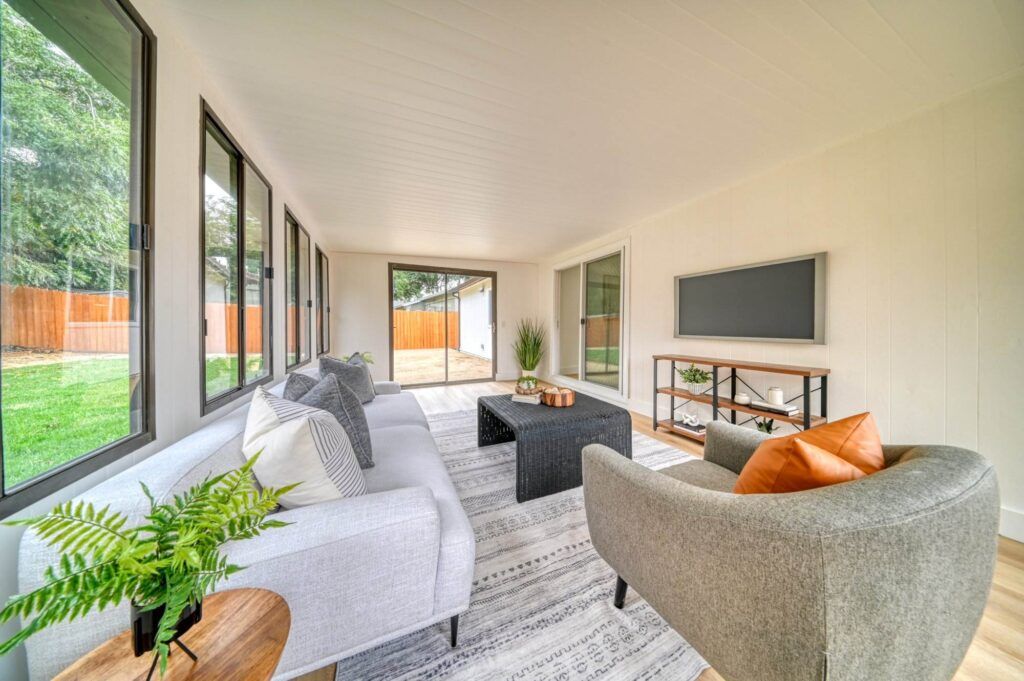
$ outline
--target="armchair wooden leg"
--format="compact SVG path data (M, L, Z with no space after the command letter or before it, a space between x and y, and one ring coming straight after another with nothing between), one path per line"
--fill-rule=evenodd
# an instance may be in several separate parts
M453 648L457 646L458 627L459 615L456 615L450 618L450 637L451 647Z
M615 592L613 603L616 608L622 609L627 590L627 583L622 578L617 576Z

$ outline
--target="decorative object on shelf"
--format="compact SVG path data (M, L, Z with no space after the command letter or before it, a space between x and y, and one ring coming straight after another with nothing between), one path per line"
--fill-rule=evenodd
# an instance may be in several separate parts
M680 369L676 370L682 379L687 385L688 391L693 394L699 394L703 392L704 386L711 378L711 373L696 367L692 362L689 368L684 370Z
M734 402L739 405L746 406L751 404L751 398L749 394L744 392L737 392L733 397Z
M765 411L786 415L792 415L798 412L799 408L795 405L787 404L776 404L759 400L755 400L750 403L755 408Z
M774 419L763 419L756 421L756 426L758 431L771 435L774 431L775 427L775 423Z
M784 393L782 389L778 387L770 387L767 392L767 402L774 405L781 406L785 405Z
M543 357L546 334L544 327L539 321L529 319L519 320L516 331L516 338L513 344L513 350L523 376L536 376L536 369Z
M45 584L32 592L12 597L0 613L0 623L19 617L28 622L22 630L0 645L0 654L6 654L31 635L51 625L77 618L91 611L131 600L134 615L162 611L152 636L143 637L145 623L140 622L138 639L132 642L136 655L155 649L150 675L158 663L163 676L172 642L193 657L177 637L180 626L186 630L201 619L201 600L223 579L243 568L230 563L221 550L225 543L254 537L266 530L289 524L265 517L278 506L278 499L297 485L277 489L257 487L252 471L259 453L240 468L205 480L168 502L159 504L143 483L142 488L151 506L144 525L126 528L127 517L106 507L96 510L92 504L65 502L41 517L9 521L4 524L26 526L60 553L59 561L45 570ZM190 618L185 613L195 606Z
M575 403L576 393L572 390L568 388L552 387L544 390L541 394L541 398L544 404L550 407L572 407Z

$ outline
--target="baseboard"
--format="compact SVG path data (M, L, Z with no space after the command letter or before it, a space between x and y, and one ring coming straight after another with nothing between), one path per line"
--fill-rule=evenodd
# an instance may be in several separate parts
M1024 511L1010 508L1003 506L1001 510L1000 526L999 531L1001 535L1019 542L1024 542Z

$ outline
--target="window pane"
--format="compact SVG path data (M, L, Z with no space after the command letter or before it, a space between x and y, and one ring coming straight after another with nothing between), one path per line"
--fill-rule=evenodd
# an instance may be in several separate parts
M299 313L299 344L300 352L299 361L304 362L310 358L309 316L310 288L309 266L310 244L309 236L303 231L299 230L298 243Z
M318 248L316 252L317 259L316 275L317 317L316 321L317 331L317 354L327 353L330 349L329 289L329 262L327 258Z
M237 158L234 152L215 130L208 126L206 132L204 198L204 226L205 232L204 283L206 332L205 346L206 396L208 400L238 386L238 363L239 359L238 336L238 247L237 200L238 193Z
M119 10L101 0L85 0L58 7L60 18L36 11L26 17L14 9L28 4L0 2L0 95L2 123L0 158L0 274L2 425L5 490L16 486L90 452L142 431L145 422L142 344L143 319L140 239L142 122L141 33Z
M270 266L270 190L253 169L246 165L245 170L245 330L246 382L257 380L269 374L270 326L270 285L265 276L266 268Z
M286 224L287 308L286 322L287 362L288 367L298 364L298 338L296 325L298 308L297 271L297 240L298 232L297 225L288 216Z

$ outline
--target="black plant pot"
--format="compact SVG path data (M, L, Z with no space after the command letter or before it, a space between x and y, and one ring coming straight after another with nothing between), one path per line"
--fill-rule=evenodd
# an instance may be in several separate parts
M144 611L132 602L131 612L132 618L132 636L134 655L138 657L154 649L157 630L166 607L162 605L153 609ZM202 619L202 600L194 605L187 606L177 623L175 638L182 636L194 625Z

